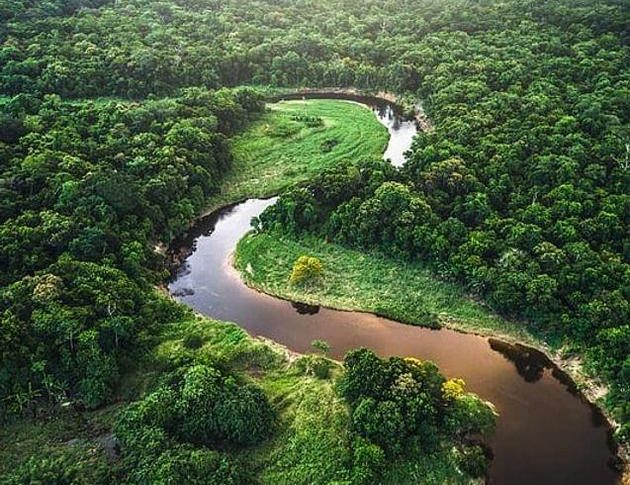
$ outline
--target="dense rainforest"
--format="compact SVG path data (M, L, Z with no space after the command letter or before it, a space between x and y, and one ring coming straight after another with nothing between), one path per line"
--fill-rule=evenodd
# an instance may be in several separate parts
M621 425L619 439L627 441L630 395L630 242L630 93L629 6L624 0L587 1L349 0L169 1L127 0L0 0L0 415L4 419L45 414L63 402L91 410L112 402L123 373L140 361L162 326L190 316L154 289L166 276L161 245L182 234L217 192L232 163L228 140L264 112L264 89L347 85L369 91L386 90L420 100L434 128L417 136L402 170L369 159L347 162L290 191L260 218L262 230L315 234L355 248L377 249L400 259L429 261L437 276L457 281L498 311L532 326L549 340L567 344L584 358L589 369L610 384L607 405ZM180 477L189 462L199 478L214 470L220 484L252 481L222 451L259 443L273 434L274 412L264 393L212 362L181 359L142 400L124 412L116 427L134 483L162 483L146 476L148 463L160 463L162 476ZM419 411L411 404L402 410L393 391L351 390L353 353L339 394L348 402L358 440L367 440L356 457L356 484L378 477L363 470L404 446L399 439L426 434L428 428L392 421L391 436L372 429L379 416L394 415L405 420ZM414 373L433 393L423 405L435 428L460 437L465 419L449 424L448 399L466 401L457 384L444 391L437 370L419 370L406 362L370 363L363 371L389 365L395 373ZM48 462L19 473L55 473L58 464ZM214 411L205 417L189 412L198 402ZM233 421L227 420L221 401L234 403ZM466 463L478 476L478 452ZM471 427L475 432L488 428L486 421ZM202 445L219 451L199 451Z

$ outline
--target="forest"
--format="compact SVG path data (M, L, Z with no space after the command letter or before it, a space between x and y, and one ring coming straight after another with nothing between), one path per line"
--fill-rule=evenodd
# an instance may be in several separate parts
M244 196L275 195L225 189L241 176L231 147L242 131L266 116L265 102L272 93L303 87L354 87L368 92L385 91L420 101L433 127L417 135L401 170L364 155L311 170L302 177L280 175L272 188L283 195L258 220L257 230L268 235L311 237L405 261L426 263L436 277L455 284L503 316L533 331L551 345L564 346L581 358L588 373L606 383L608 391L602 403L617 424L616 439L627 446L630 435L630 107L630 8L625 0L498 1L494 0L225 0L0 0L0 422L44 427L71 406L79 415L116 434L122 458L112 473L106 457L75 450L10 450L0 457L0 483L226 483L364 483L401 478L384 464L409 459L408 449L444 450L442 466L462 471L468 477L484 476L487 456L467 436L492 430L492 409L429 363L379 358L364 348L347 354L343 370L322 355L307 356L309 371L282 368L276 350L263 350L244 336L200 338L193 316L160 290L169 274L164 248L187 231L194 219L217 201L234 202ZM282 384L310 386L344 401L341 471L315 478L264 467L299 463L251 451L285 439ZM403 396L396 383L403 374L418 383L422 397ZM257 381L255 355L274 354L268 376ZM310 373L312 360L332 371L322 382ZM241 356L225 355L235 345L254 346ZM306 471L316 452L298 461ZM134 393L126 389L136 380L144 382ZM252 452L256 466L241 466ZM361 388L368 381L379 389Z

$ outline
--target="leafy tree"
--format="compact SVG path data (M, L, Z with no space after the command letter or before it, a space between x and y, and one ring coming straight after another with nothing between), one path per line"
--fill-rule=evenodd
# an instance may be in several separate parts
M321 262L318 258L303 255L297 259L293 267L289 280L293 284L311 283L321 277L323 269Z

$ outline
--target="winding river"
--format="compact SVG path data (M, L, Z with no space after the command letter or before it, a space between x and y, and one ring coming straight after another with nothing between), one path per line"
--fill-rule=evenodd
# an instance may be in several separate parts
M494 453L488 483L502 485L605 485L617 483L618 475L610 466L615 457L609 437L609 428L599 411L576 394L570 381L542 353L519 346L514 346L495 340L445 329L433 330L406 325L370 314L340 311L292 303L256 292L246 286L230 263L230 257L238 241L250 228L250 221L276 200L252 199L221 210L201 220L185 239L175 245L187 255L168 288L178 300L213 318L235 322L253 335L270 338L297 352L309 351L312 340L323 339L331 345L333 358L341 358L348 349L367 346L383 356L411 356L435 361L445 375L465 378L469 390L494 403L499 413L496 431L488 442ZM414 123L400 118L395 108L387 103L360 100L369 105L391 134L385 157L398 166L404 163L404 155L416 130Z

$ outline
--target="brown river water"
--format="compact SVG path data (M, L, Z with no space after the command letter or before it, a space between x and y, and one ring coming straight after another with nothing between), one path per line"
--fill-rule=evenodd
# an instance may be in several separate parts
M488 483L502 485L605 485L618 483L619 476L610 466L615 460L609 427L599 411L576 394L571 381L542 354L526 347L509 345L496 340L446 329L434 330L406 325L366 313L348 312L297 304L260 293L247 287L230 263L230 257L237 243L250 228L250 221L276 200L251 199L211 214L200 221L183 240L172 246L186 256L168 287L177 299L204 314L217 319L235 322L253 335L269 338L297 352L309 352L314 339L325 340L331 345L331 357L341 359L347 350L367 346L383 356L410 356L435 361L446 376L464 378L469 390L492 402L499 414L495 433L486 441L494 453ZM386 156L396 167L404 163L404 152L409 148L415 128L415 123L400 119L393 106L359 99L370 106L391 134Z

